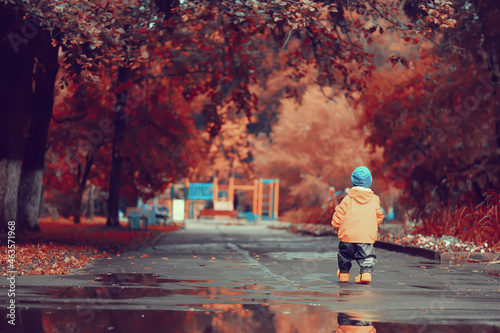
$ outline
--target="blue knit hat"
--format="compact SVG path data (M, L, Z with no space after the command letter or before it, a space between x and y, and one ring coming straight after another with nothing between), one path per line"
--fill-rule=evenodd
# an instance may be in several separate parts
M353 186L361 186L366 188L370 188L372 183L372 178L370 170L366 167L362 166L357 168L352 172L351 179Z

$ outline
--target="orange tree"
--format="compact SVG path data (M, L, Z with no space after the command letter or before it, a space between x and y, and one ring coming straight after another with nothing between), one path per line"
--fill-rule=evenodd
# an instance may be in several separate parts
M199 114L212 138L220 130L222 123L218 108L229 101L235 102L231 111L249 117L255 108L257 98L249 89L250 83L264 82L268 71L260 71L262 63L276 51L283 50L286 54L285 66L293 69L292 75L298 78L304 75L302 64L315 64L318 73L317 82L321 88L330 86L349 95L364 89L367 78L374 68L370 54L362 50L364 46L373 43L372 34L393 31L407 39L418 42L419 36L427 36L440 26L453 26L451 7L444 1L409 1L416 6L420 22L410 25L396 20L402 1L330 1L320 2L306 1L188 1L171 11L176 1L134 1L121 0L110 2L74 0L70 1L42 1L2 0L0 11L2 18L2 48L6 50L7 61L2 64L2 98L6 106L2 111L3 122L0 129L5 144L0 152L0 225L5 226L5 220L15 219L15 207L31 207L30 219L21 224L28 228L36 227L35 215L41 184L40 177L29 176L35 170L38 176L43 168L44 149L53 100L52 88L56 80L53 72L44 86L37 84L33 94L32 68L35 63L43 65L38 74L48 73L43 68L57 68L56 52L51 45L61 47L63 52L61 64L71 77L81 76L91 81L98 81L99 68L104 65L113 70L115 103L109 179L109 210L108 225L118 225L118 197L124 158L122 144L127 130L126 110L134 75L142 70L148 56L147 43L159 45L165 58L162 76L177 78L177 84L182 84L184 97L189 104L198 94L208 97ZM23 153L29 145L25 133L35 131L39 125L39 134L31 136L38 145L31 150L38 152L36 162L24 157ZM265 50L256 47L252 42L262 37L271 42ZM42 97L52 96L42 103L31 103L38 89ZM50 50L51 58L44 63L40 50ZM37 119L42 105L44 105L44 122ZM298 97L298 92L290 85L287 92ZM396 56L393 60L408 64L406 59ZM21 160L26 171L26 178L20 172ZM19 176L19 204L17 205Z
M137 193L146 198L165 188L169 182L182 176L186 176L190 166L195 164L204 154L204 142L197 133L194 121L182 95L183 89L166 77L154 77L155 72L160 71L152 56L143 69L135 70L127 88L128 99L124 109L125 133L118 147L123 158L123 174L128 175L121 180L120 195L126 198L129 204L135 202ZM113 76L101 71L99 83L91 83L75 79L67 86L57 93L53 121L49 134L49 151L47 155L47 170L44 183L46 188L64 193L72 198L72 214L76 224L80 219L83 193L89 181L105 190L109 190L108 173L111 163L115 114L114 109L116 85L112 82ZM193 153L197 148L200 154Z
M404 72L382 71L375 76L362 100L365 111L361 124L370 128L369 145L384 147L384 161L378 165L386 180L395 184L404 190L403 198L408 206L418 207L417 213L424 218L443 206L452 208L456 205L481 202L486 191L500 188L500 117L498 113L499 60L500 50L497 42L500 30L500 25L495 14L500 8L500 3L493 1L458 1L453 4L458 29L445 31L435 37L434 43L421 52L419 62L414 64L414 70Z
M128 69L136 68L141 59L137 47L161 16L153 3L146 6L138 2L118 1L110 3L79 1L63 2L53 1L41 2L3 1L0 6L2 42L1 47L7 60L2 64L2 98L5 102L6 107L2 109L3 126L1 131L5 138L5 147L0 154L1 164L0 181L2 188L0 195L0 225L4 228L6 220L16 220L16 213L18 209L19 225L25 229L37 229L37 219L48 130L53 104L55 78L60 62L71 78L81 76L94 81L100 64L111 64ZM123 80L127 77L127 70L122 70L119 78ZM63 52L63 60L58 61L58 46ZM117 102L118 111L124 106ZM22 173L20 166L22 160Z

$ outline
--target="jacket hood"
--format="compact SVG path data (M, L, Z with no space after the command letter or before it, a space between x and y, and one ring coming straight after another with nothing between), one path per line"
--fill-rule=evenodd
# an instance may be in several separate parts
M360 203L363 204L371 201L374 195L373 191L369 189L358 187L354 187L349 190L348 195L355 200Z

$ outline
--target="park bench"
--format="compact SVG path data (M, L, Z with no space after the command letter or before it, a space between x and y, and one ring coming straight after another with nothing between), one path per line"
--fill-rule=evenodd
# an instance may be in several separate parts
M126 210L126 216L128 220L128 225L129 229L135 230L145 228L143 229L147 229L147 226L150 225L161 224L161 222L166 225L168 218L168 212L160 210L156 212L153 211L144 207L143 208L133 207L128 207Z

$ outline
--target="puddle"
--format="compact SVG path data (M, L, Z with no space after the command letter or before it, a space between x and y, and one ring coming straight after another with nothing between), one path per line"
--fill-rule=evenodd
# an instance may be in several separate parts
M428 323L396 323L379 321L354 313L337 313L329 311L327 307L284 304L265 304L254 305L230 304L204 304L188 307L182 310L114 310L85 308L61 310L32 308L17 308L15 312L16 326L9 325L6 320L0 321L0 331L5 333L16 332L40 333L45 332L124 332L166 332L173 333L196 332L204 333L229 332L249 333L253 332L266 333L311 332L454 332L462 333L475 332L479 333L498 332L498 327L486 325L471 325L460 323L453 323L447 325ZM2 308L0 314L4 318L8 314L7 310Z
M130 301L142 298L150 298L149 302L157 302L153 299L184 295L188 300L201 299L225 301L230 300L239 300L243 298L255 300L269 298L285 299L293 301L327 300L332 301L344 301L344 297L369 297L378 295L370 290L342 290L337 286L325 286L326 289L332 288L337 290L337 292L311 290L306 286L299 285L291 286L287 289L279 289L265 284L249 283L249 281L234 281L242 284L227 287L204 285L189 285L193 282L205 282L211 280L191 280L161 279L157 277L154 284L150 279L148 284L140 284L137 279L129 280L116 280L105 276L98 276L98 281L103 282L103 285L95 286L48 286L23 288L23 292L19 294L21 301L25 303L35 299L37 302L31 304L55 305L61 303L71 303L75 300L101 303L114 300L126 300ZM165 282L174 282L174 284L169 284Z
M128 300L152 297L150 298L166 297L174 295L194 295L202 297L211 295L209 288L200 288L186 289L170 290L153 287L146 287L142 288L121 286L105 287L51 287L34 287L28 289L36 296L43 296L43 303L53 303L54 299L84 299L92 301L99 300L121 300L126 299Z
M166 278L156 274L99 274L84 277L84 279L99 282L95 285L73 286L39 286L25 287L20 295L24 301L33 297L42 304L55 304L59 299L70 300L87 300L91 301L120 300L132 300L142 298L158 298L179 295L193 296L205 299L220 300L238 300L233 297L248 294L254 294L260 291L274 290L276 288L264 284L252 283L248 281L235 281L235 285L226 287L214 286L210 284L214 280L187 280ZM81 280L83 276L76 276L72 277Z
M128 285L139 284L145 286L158 286L163 283L209 283L214 281L212 280L191 280L173 279L161 277L157 274L127 274L122 273L118 274L100 274L92 275L95 281L103 282L103 283L115 285Z
M492 326L462 325L476 323L493 325L500 322L499 310L493 305L487 312L482 309L467 312L465 307L446 309L446 316L442 315L443 308L435 309L431 312L422 312L430 298L416 300L406 308L402 308L400 314L396 314L400 298L391 299L385 292L378 291L371 286L359 286L327 285L316 288L302 284L292 285L270 285L269 281L261 281L246 279L235 280L223 287L210 280L181 280L153 274L100 274L100 275L72 277L77 282L88 281L82 286L56 286L22 287L16 295L18 324L15 332L165 332L240 332L244 333L259 332L334 332L346 324L348 320L356 320L363 324L367 321L380 332L500 332L499 328L492 330ZM414 313L414 318L424 318L429 326L402 324L399 321L407 321ZM0 332L11 332L10 328L3 319L0 323ZM441 289L436 287L413 285L412 288ZM395 303L380 307L380 299ZM0 316L8 313L6 307L0 307ZM360 313L341 314L333 311L352 311ZM442 301L452 301L463 296L453 296ZM413 289L412 293L419 295L428 293ZM495 304L492 296L488 304ZM474 317L484 321L474 321Z
M116 285L111 287L107 286L99 287L92 287L88 286L80 287L32 287L25 289L25 293L43 300L42 303L51 304L58 299L84 299L92 301L99 300L130 300L142 298L152 298L167 297L177 295L193 296L210 299L220 299L227 300L232 296L238 296L248 294L253 294L257 291L261 291L276 289L272 287L257 285L247 285L231 287L213 287L193 286L192 288L172 289L165 289L156 287L146 286L142 288L121 286Z

